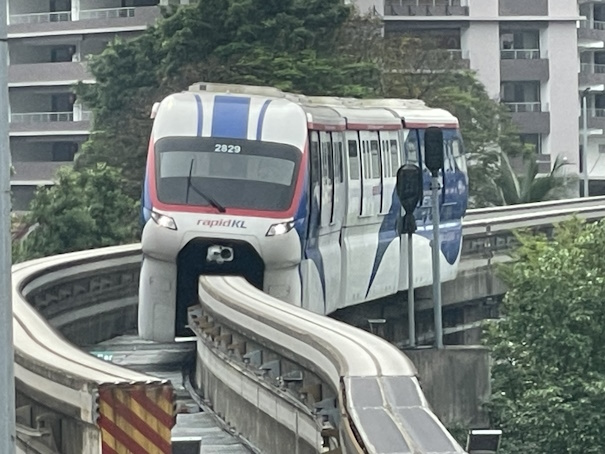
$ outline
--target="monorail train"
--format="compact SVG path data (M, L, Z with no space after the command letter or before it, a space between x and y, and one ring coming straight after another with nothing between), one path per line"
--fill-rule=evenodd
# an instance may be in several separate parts
M464 150L457 119L446 111L427 107L422 101L393 99L364 100L293 95L274 88L198 83L185 92L170 95L154 107L155 117L150 141L142 201L144 224L142 239L143 258L139 296L139 333L142 338L166 342L186 334L186 308L197 301L197 277L202 274L241 274L252 284L279 299L325 315L344 307L390 295L407 288L407 242L401 240L397 227L402 211L395 190L397 169L408 161L424 168L424 197L415 212L418 228L414 238L415 287L426 286L432 283L430 240L432 236L429 173L423 165L423 141L425 128L433 125L443 129L445 164L441 177L441 276L444 281L455 278L462 242L462 219L467 208L468 186Z

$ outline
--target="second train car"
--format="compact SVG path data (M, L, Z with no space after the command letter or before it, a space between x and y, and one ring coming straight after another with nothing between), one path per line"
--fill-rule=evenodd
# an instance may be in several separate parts
M441 177L441 275L444 282L456 277L462 242L462 219L467 208L468 184L464 149L457 119L445 110L429 108L419 100L381 99L364 100L294 95L269 87L197 83L186 92L172 94L154 107L154 122L150 140L142 204L144 227L142 237L143 258L139 295L139 335L146 339L165 342L186 334L186 309L197 301L197 279L201 274L241 275L258 288L279 299L327 315L341 308L384 297L407 289L407 246L396 230L401 211L395 188L397 169L408 161L424 168L424 197L416 211L418 230L414 238L415 288L432 284L430 240L432 236L429 175L423 164L424 130L432 125L443 129L445 164Z

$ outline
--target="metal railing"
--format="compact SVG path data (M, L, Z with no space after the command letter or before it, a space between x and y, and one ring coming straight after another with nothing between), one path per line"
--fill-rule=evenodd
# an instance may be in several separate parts
M605 74L605 64L587 63L582 63L581 66L581 70L582 72L598 74Z
M540 49L501 49L501 59L506 60L512 59L517 60L540 59L541 55Z
M107 8L101 9L81 10L79 15L80 20L97 19L107 19L120 18L135 17L135 7L122 7L120 8Z
M590 115L601 118L605 117L605 108L590 108L592 109L588 109Z
M11 123L23 123L27 124L36 123L59 122L69 122L73 121L73 112L33 112L29 113L11 113Z
M92 111L84 110L79 113L69 112L43 112L21 113L11 113L11 123L29 124L36 123L61 122L86 121L92 120Z
M452 60L458 61L459 60L468 59L468 53L460 49L448 49L444 51L449 55L449 59Z
M591 20L581 20L580 23L580 28L584 29L588 29L605 30L605 21L597 20L589 21Z
M461 0L388 0L385 4L385 6L431 6L435 7L438 6L461 6Z
M71 11L62 11L60 12L49 12L37 13L15 14L11 14L9 20L9 25L22 24L31 24L55 22L62 22L71 20Z
M542 112L542 107L540 101L532 102L516 102L502 101L511 111L515 113L534 112Z

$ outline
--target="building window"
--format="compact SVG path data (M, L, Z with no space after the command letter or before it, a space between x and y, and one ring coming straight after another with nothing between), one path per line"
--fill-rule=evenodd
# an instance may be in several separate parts
M542 150L542 138L540 134L520 134L520 140L521 144L527 149L536 154L541 154Z
M537 30L501 30L500 38L501 48L501 59L537 59L541 58L540 51L540 32Z
M540 91L540 82L536 81L528 81L526 82L503 82L501 85L501 99L503 103L507 105L512 112L541 112Z

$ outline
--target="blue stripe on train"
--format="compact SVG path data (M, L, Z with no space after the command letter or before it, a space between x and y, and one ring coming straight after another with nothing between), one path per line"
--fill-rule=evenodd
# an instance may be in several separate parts
M384 217L379 230L378 244L370 277L366 293L366 298L367 298L381 262L388 247L397 236L396 226L397 224L397 217L400 212L400 203L395 191L393 190L391 206L388 213Z
M261 140L262 138L262 131L264 123L264 121L267 109L272 100L267 100L263 105L260 112L259 117L259 119L257 127L256 140Z
M195 94L194 96L196 101L197 115L198 115L197 122L197 129L196 133L197 137L202 135L203 117L203 108L201 98L199 95Z
M212 137L232 138L243 139L247 138L248 122L249 122L250 98L235 96L225 96L215 95L212 123Z

